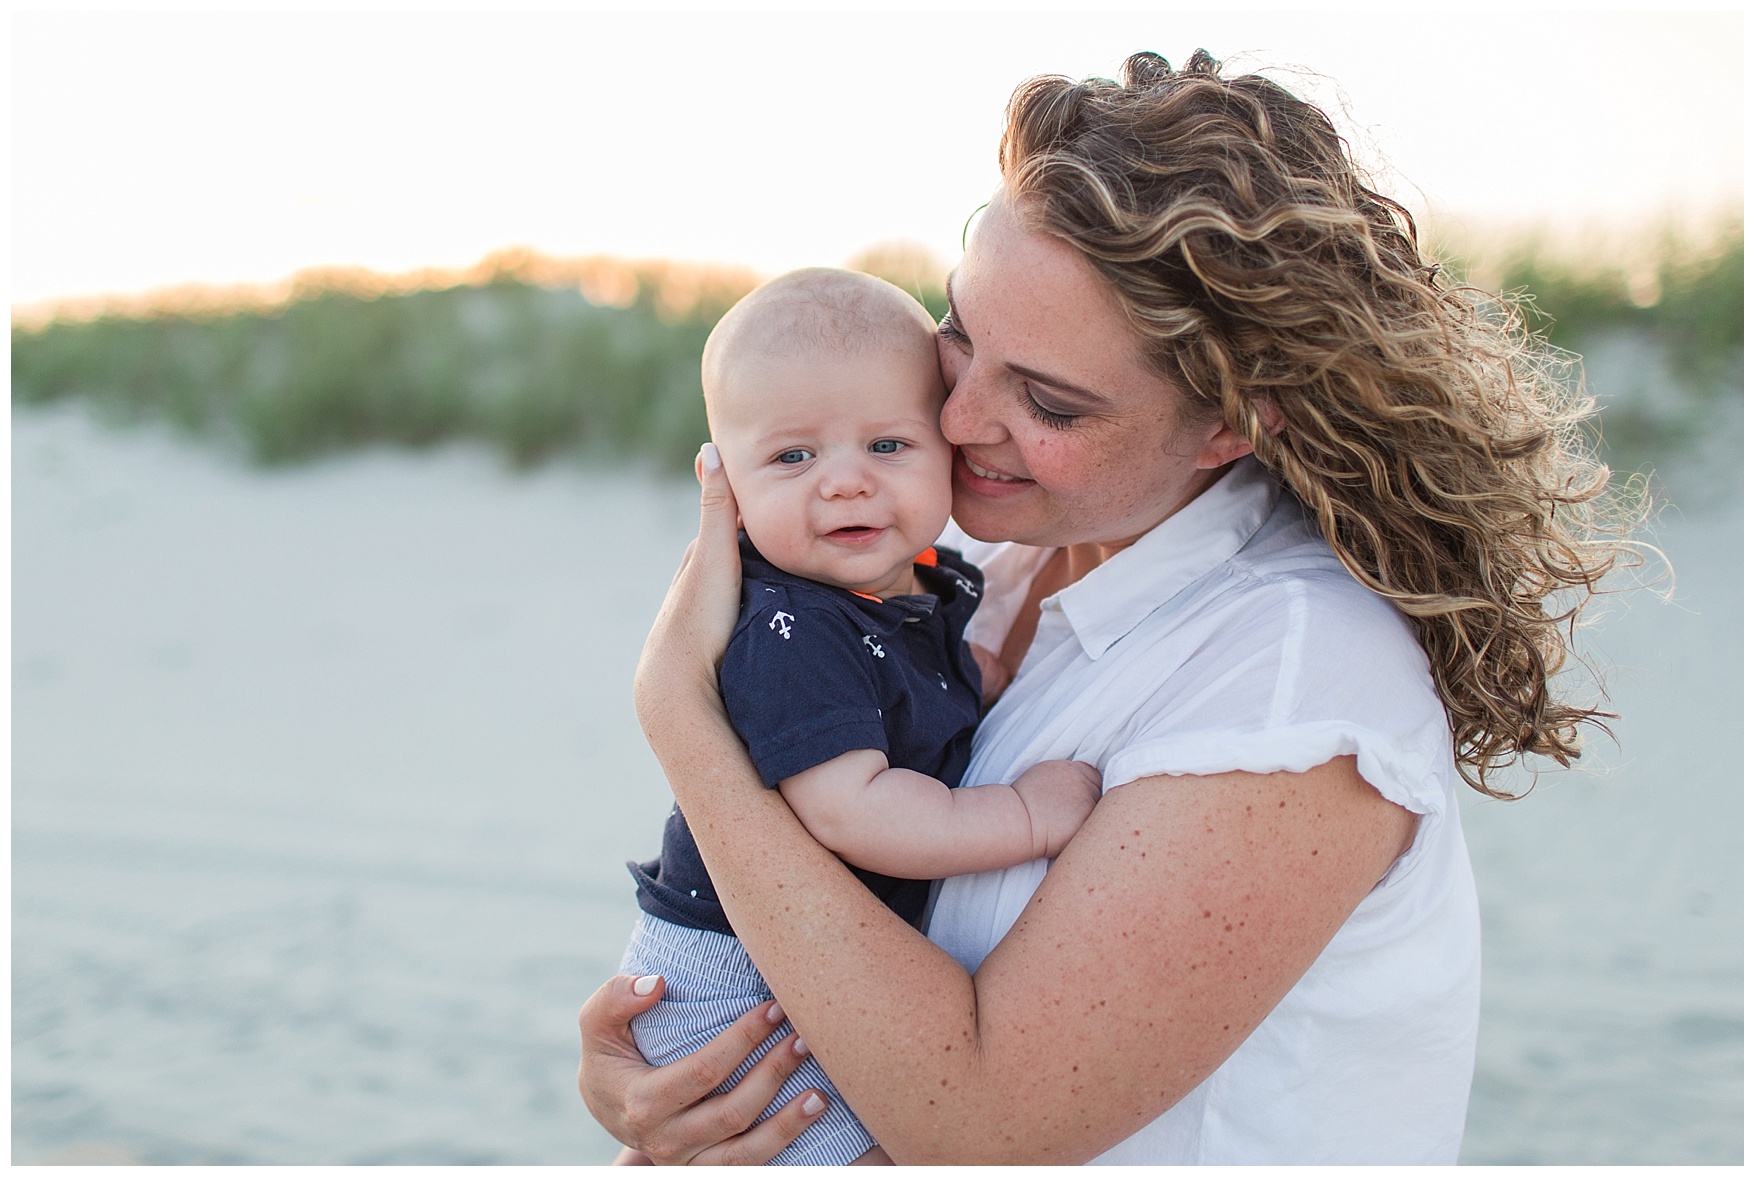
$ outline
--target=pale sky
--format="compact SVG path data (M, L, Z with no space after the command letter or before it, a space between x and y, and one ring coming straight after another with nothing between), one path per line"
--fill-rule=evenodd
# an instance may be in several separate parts
M767 274L804 264L839 264L875 242L913 240L954 261L964 220L997 183L995 148L1010 88L1032 74L1111 75L1128 52L1149 47L1180 63L1196 46L1245 64L1313 70L1276 76L1332 113L1390 190L1422 212L1423 229L1544 225L1556 232L1700 219L1743 202L1742 14L1468 14L946 13L830 14L723 13L14 15L12 33L12 300L16 304L193 282L271 282L313 265L465 267L493 249L522 244L550 254L672 258L748 265Z

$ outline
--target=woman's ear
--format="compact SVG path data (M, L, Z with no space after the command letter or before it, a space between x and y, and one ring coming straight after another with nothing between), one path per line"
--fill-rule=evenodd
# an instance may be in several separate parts
M1196 457L1194 464L1197 469L1216 469L1253 452L1253 446L1227 423L1222 422L1202 447Z
M1222 419L1197 456L1195 466L1200 469L1216 469L1253 452L1253 445ZM1284 417L1275 405L1263 398L1251 398L1251 402L1261 423L1270 433L1279 434L1285 427Z
M1268 400L1259 397L1250 399L1259 420L1270 433L1277 435L1283 432L1285 425L1285 420L1283 415L1275 404Z

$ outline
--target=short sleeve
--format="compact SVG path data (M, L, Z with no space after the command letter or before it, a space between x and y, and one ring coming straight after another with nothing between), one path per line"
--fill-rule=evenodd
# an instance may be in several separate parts
M752 607L727 650L720 674L721 691L733 726L746 745L761 778L770 787L791 776L853 750L872 749L889 754L877 684L861 635L846 615L788 592L770 590L772 599Z
M1390 802L1423 816L1441 812L1449 804L1450 743L1447 719L1433 686L1424 653L1393 606L1347 583L1282 582L1238 595L1218 607L1236 612L1221 624L1228 641L1203 646L1159 688L1159 697L1102 766L1105 789L1153 775L1304 772L1339 756L1356 756L1359 775Z

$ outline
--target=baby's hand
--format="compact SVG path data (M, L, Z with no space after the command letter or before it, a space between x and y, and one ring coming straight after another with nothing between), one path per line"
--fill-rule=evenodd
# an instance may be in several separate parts
M1071 839L1094 808L1101 794L1101 775L1094 767L1079 761L1056 760L1038 763L1027 770L1011 785L1023 801L1029 817L1035 857L1056 857Z
M975 643L969 643L969 648L979 670L981 678L981 702L984 709L992 706L1010 682L1010 672L996 654Z

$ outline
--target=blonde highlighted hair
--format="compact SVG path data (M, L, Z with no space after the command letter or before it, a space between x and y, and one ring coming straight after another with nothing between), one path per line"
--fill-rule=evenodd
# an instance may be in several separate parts
M1013 93L1000 153L1004 182L1026 224L1075 246L1107 281L1146 343L1146 357L1187 392L1194 413L1221 415L1303 502L1351 574L1412 618L1451 722L1456 762L1471 786L1501 797L1489 774L1529 753L1567 764L1580 753L1580 725L1602 723L1611 713L1558 698L1550 683L1568 660L1576 611L1632 548L1623 538L1640 509L1606 497L1610 475L1579 437L1592 408L1549 351L1525 335L1515 309L1472 288L1448 283L1441 268L1422 258L1409 212L1363 184L1339 135L1323 112L1259 74L1223 79L1213 58L1198 50L1179 71L1151 52L1130 56L1117 80L1036 77Z

